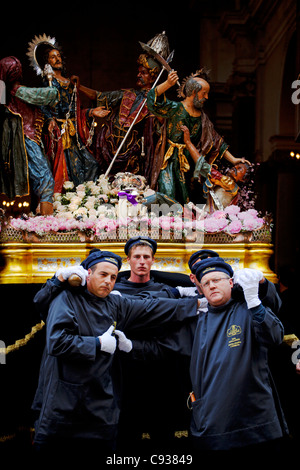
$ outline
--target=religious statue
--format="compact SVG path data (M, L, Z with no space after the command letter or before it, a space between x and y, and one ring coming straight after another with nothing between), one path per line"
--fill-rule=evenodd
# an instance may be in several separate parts
M53 174L55 182L55 192L61 192L63 183L68 180L72 181L76 186L86 181L95 181L100 173L100 168L91 151L91 147L94 130L94 117L103 117L109 113L101 107L90 109L81 109L79 95L76 85L67 77L60 49L54 38L44 35L35 38L31 43L27 55L31 58L31 63L40 75L51 81L51 85L59 91L60 101L54 106L43 106L42 110L47 120L49 134L45 138L45 144L46 152L53 164Z
M95 156L100 166L101 172L114 175L120 172L128 172L145 176L150 187L155 188L158 176L157 163L161 157L156 152L156 147L161 135L162 121L147 110L146 95L157 79L162 69L162 60L166 66L169 55L169 49L168 40L164 32L157 35L146 44L140 43L144 50L138 57L138 70L136 88L125 89L113 91L98 91L79 85L79 90L86 94L91 100L97 100L97 106L103 106L110 110L110 114L98 133L95 142ZM156 52L151 55L148 50Z
M217 158L223 157L233 164L244 162L245 158L235 158L228 150L228 145L216 131L213 125L203 110L203 106L208 97L210 88L207 71L201 69L185 79L180 87L179 92L182 101L172 101L166 98L165 92L178 82L178 74L174 71L170 72L167 80L149 91L147 95L147 104L149 111L159 117L167 120L164 156L159 163L160 171L158 179L158 191L184 204L190 201L194 203L202 202L202 190L194 176L194 172L206 177L209 172L209 168ZM189 142L184 141L185 127L189 132ZM192 157L195 151L197 156Z
M44 152L42 141L42 131L44 119L40 106L44 105L55 106L59 101L59 94L56 88L49 87L43 88L30 88L22 85L22 67L20 61L15 57L6 57L0 60L0 79L6 84L7 94L7 100L6 105L1 105L0 129L1 141L1 154L0 163L1 167L0 178L0 193L5 195L10 199L16 198L29 197L31 191L37 199L37 212L43 215L53 214L53 201L54 181L51 168L47 157Z
M211 213L217 210L222 210L231 204L237 204L241 187L236 183L248 183L251 167L247 162L242 162L235 165L228 170L226 174L222 174L218 169L213 166L203 186L204 194L207 200L207 203L205 207L205 211Z

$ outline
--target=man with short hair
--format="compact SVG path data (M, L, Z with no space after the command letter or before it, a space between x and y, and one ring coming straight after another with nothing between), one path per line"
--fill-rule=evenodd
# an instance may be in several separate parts
M201 306L203 309L206 305L203 298L205 298L201 289L200 284L196 276L196 271L198 267L198 263L209 258L218 258L219 254L215 251L207 249L203 249L193 253L190 257L188 264L190 271L190 280L195 284L195 288L185 287L177 287L181 297L196 295L203 299ZM270 307L273 312L277 315L281 306L281 301L276 289L275 285L263 276L262 275L259 284L259 296L265 306ZM244 298L243 290L239 282L239 277L244 275L246 273L250 274L253 270L250 268L244 268L242 269L236 269L233 278L234 282L232 290L232 297L236 300L243 300Z
M288 431L268 365L268 349L281 343L283 339L283 327L280 321L268 307L263 306L259 297L259 282L264 275L259 271L251 269L240 270L238 281L243 291L244 299L234 300L232 294L234 273L231 266L218 256L198 261L195 273L201 289L208 302L208 308L200 311L198 317L178 328L177 335L156 343L152 351L159 355L167 349L187 353L191 354L190 371L192 386L191 400L192 414L190 432L196 450L201 460L207 451L233 451L233 456L241 455L250 457L258 445L262 450L272 445L273 453L280 444L280 440ZM135 353L135 341L131 354ZM218 455L213 452L210 457ZM138 349L135 354L141 355Z
M120 379L115 373L114 355L117 345L113 330L119 338L118 348L126 351L127 339L122 332L132 334L136 331L147 328L154 335L160 325L183 321L190 315L196 315L197 303L196 299L154 299L132 300L116 295L111 295L121 264L121 258L113 253L99 250L90 254L85 261L85 268L88 272L85 286L74 289L67 287L52 300L46 320L46 346L41 366L39 382L33 408L39 414L35 426L35 445L49 456L60 456L62 448L70 459L69 452L75 447L78 458L86 452L99 456L113 450L115 445L119 417ZM38 293L34 301L39 302Z
M269 308L263 306L259 297L259 282L262 278L262 272L253 270L244 270L239 277L239 283L243 290L245 300L241 302L232 300L233 271L230 265L220 258L202 260L198 265L196 275L204 295L208 301L208 311L199 315L193 341L190 371L194 396L191 432L198 449L224 450L245 447L281 438L287 430L284 420L278 408L276 393L273 388L268 363L268 348L282 342L284 333L282 324Z
M142 292L153 293L151 294L157 293L157 296L175 298L175 296L172 288L165 283L157 282L151 274L151 269L155 261L155 257L154 256L157 250L157 242L149 237L143 236L137 236L129 239L125 244L124 251L127 256L127 260L130 266L130 270L129 277L122 275L116 283L115 288L116 290L125 295L136 295Z
M130 354L122 355L122 368L127 379L123 389L123 404L120 422L120 444L123 451L130 449L135 450L156 451L160 449L168 452L178 450L179 440L175 438L175 432L187 430L189 420L188 411L185 405L186 397L189 391L190 383L188 371L189 359L173 355L172 351L168 351L157 361L144 359L142 362L133 360ZM114 288L125 297L136 298L142 297L174 298L178 297L177 290L164 283L155 281L155 277L151 273L151 269L155 261L155 256L157 249L157 242L149 237L137 236L129 239L125 245L124 249L130 268L130 274L120 278ZM136 348L144 349L155 340L151 332L143 331L131 336ZM155 337L172 333L172 325L161 329ZM161 399L167 389L172 389L167 402ZM146 434L150 439L141 439ZM137 397L135 393L136 389L140 390ZM174 406L178 408L174 414ZM148 406L143 406L146 401Z

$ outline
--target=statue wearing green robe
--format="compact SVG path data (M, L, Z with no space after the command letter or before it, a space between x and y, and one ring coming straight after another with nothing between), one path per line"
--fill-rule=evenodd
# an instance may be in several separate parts
M200 176L205 178L209 175L212 163L217 159L223 156L228 147L221 136L216 132L213 125L206 114L202 111L201 116L194 117L190 115L181 102L172 101L167 99L165 95L158 96L155 88L149 91L147 97L147 106L150 112L162 118L166 118L166 142L164 151L162 153L163 157L160 163L161 167L158 179L158 191L183 204L187 203L192 200L195 204L201 201L202 193L201 187L197 182ZM190 155L184 143L182 126L188 127L192 142L199 152L199 158L195 164Z

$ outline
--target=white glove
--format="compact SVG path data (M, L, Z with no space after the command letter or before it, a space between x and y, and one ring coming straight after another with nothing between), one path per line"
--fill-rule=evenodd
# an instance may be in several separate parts
M199 314L201 312L207 312L208 310L208 302L206 298L204 296L203 298L199 298L198 301L197 314Z
M258 306L261 302L258 296L259 283L264 277L262 272L258 270L247 268L236 271L234 274L234 283L238 283L242 287L248 308L252 308Z
M117 290L112 290L110 293L110 294L122 296L122 294Z
M83 266L78 265L76 266L67 267L63 268L59 268L56 272L55 275L57 278L60 274L62 276L64 280L66 280L73 274L74 274L78 275L81 279L81 284L82 286L86 284L86 278L88 274L88 271L83 268Z
M133 346L132 343L132 341L127 338L125 334L121 331L116 329L115 332L115 333L118 337L118 348L122 351L127 353L131 351Z
M113 354L114 353L116 349L117 343L115 336L112 336L113 331L114 329L114 325L111 325L106 332L104 332L100 337L99 335L100 345L101 351L107 352L111 354Z

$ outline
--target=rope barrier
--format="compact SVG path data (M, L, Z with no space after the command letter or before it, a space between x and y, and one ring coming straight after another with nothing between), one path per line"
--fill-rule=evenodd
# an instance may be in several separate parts
M21 339L15 341L15 343L4 348L0 348L0 354L5 355L9 354L9 353L17 350L21 347L25 346L35 335L35 334L43 328L45 324L42 320L41 322L32 327L31 332L25 335L25 337Z

